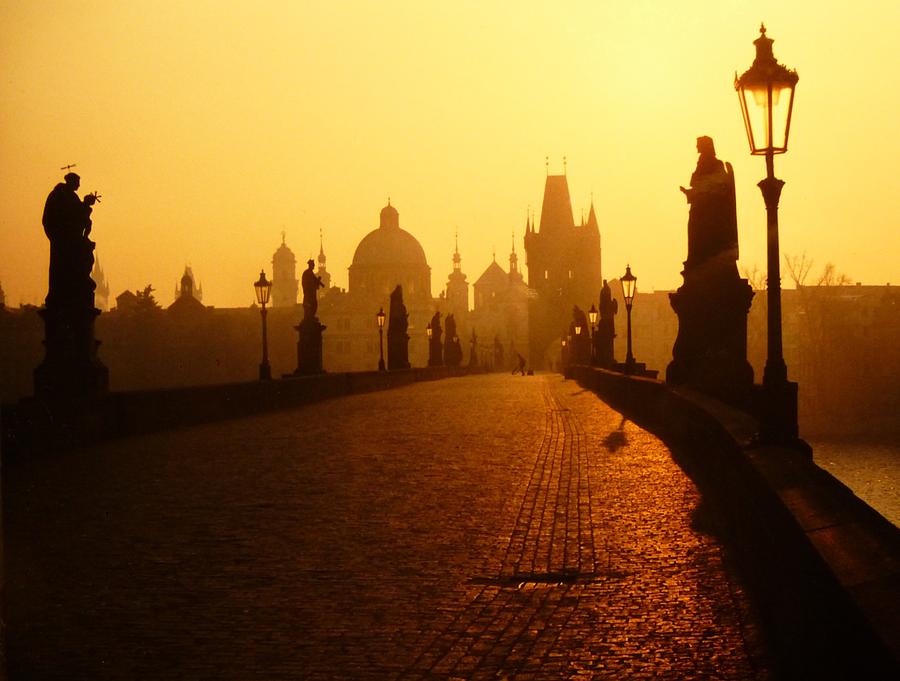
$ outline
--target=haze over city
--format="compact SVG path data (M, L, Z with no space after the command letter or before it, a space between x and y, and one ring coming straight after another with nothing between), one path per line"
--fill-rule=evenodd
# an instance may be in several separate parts
M400 225L423 243L436 296L445 283L457 230L464 270L473 281L496 256L505 263L513 234L520 254L526 213L539 212L545 173L567 174L577 221L593 199L602 237L604 278L619 277L630 262L643 290L677 288L686 248L687 205L677 186L687 183L696 160L695 137L711 135L719 157L735 166L742 267L765 269L765 210L756 184L765 174L764 160L750 156L732 80L751 63L760 21L765 22L777 59L800 74L788 154L776 158L775 174L786 181L780 209L782 254L806 253L819 267L831 261L853 281L875 284L900 281L896 262L900 193L890 164L899 157L896 26L900 24L900 5L886 0L830 4L762 2L657 2L544 4L361 2L155 3L5 3L0 10L0 63L5 95L0 103L0 151L7 171L0 192L0 238L7 246L0 275L8 306L44 301L49 248L40 223L42 203L69 163L76 163L84 191L100 191L93 237L113 295L152 284L166 305L186 263L202 283L207 305L244 307L253 301L251 282L281 242L281 231L301 261L318 253L320 228L335 285L347 286L347 270L359 239L378 225L378 211L390 200L400 211Z

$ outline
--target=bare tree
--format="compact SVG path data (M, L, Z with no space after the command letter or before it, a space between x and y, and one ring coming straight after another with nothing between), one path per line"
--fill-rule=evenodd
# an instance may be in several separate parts
M785 253L785 263L788 273L796 288L799 289L805 286L814 262L804 251L798 256L793 256ZM837 286L848 285L853 282L849 276L838 271L834 263L826 263L821 274L816 280L814 286Z
M740 271L742 277L746 279L754 291L761 291L766 289L766 278L764 273L760 271L757 264L754 264L752 268L742 267Z
M784 255L785 264L789 275L795 286L798 289L805 285L808 276L813 264L813 260L807 256L808 255L804 252L798 256L793 256L789 254Z
M817 283L818 286L842 286L849 285L853 282L850 277L844 273L838 272L833 263L826 263Z

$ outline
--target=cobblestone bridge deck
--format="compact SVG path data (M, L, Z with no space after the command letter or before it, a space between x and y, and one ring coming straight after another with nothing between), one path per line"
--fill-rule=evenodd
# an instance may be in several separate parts
M8 663L10 679L769 679L766 657L748 602L702 509L698 493L662 442L559 376L518 377L491 375L422 383L391 391L355 396L263 416L120 441L48 459L15 462L4 471L7 566Z

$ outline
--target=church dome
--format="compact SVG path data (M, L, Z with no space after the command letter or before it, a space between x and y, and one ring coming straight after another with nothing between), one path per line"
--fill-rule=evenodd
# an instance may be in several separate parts
M357 247L351 263L355 266L375 266L396 265L420 267L428 267L423 248L414 236L399 227L399 215L396 209L389 204L381 212L380 218L381 225L363 238Z
M283 236L282 244L278 248L273 255L273 264L278 263L292 264L297 261L293 252L286 244Z

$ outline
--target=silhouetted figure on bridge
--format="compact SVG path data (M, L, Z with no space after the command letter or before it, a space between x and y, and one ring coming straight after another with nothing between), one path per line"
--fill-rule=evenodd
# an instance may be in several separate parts
M671 304L679 319L679 331L673 350L673 359L667 368L666 381L675 384L685 384L729 402L742 403L748 400L753 380L752 369L746 359L746 324L753 293L746 281L739 278L737 270L738 247L734 177L731 165L716 158L712 139L706 136L697 138L698 163L692 175L690 188L680 187L690 205L688 225L688 256L683 269L684 284L670 296Z
M595 350L598 365L605 368L611 368L615 366L614 350L615 326L615 316L618 310L618 303L612 296L607 280L603 280L603 284L600 295L599 308L599 323L595 338Z
M398 284L390 295L389 321L388 328L388 370L409 369L410 365L408 358L408 313L403 300L402 287Z
M430 323L431 337L429 343L429 366L443 366L443 350L441 340L442 332L440 319L441 315L439 311L435 311Z
M301 284L303 296L304 319L311 319L316 317L318 305L317 298L317 290L324 287L322 280L314 271L315 265L315 261L311 259L307 261L308 267L303 273L301 277Z
M297 349L298 359L297 375L317 374L323 371L322 333L326 328L317 318L317 290L324 287L322 280L314 271L315 263L311 258L307 263L308 267L301 276L301 285L303 293L303 301L304 317L296 328L299 336Z
M477 348L477 336L474 328L472 331L470 343L470 357L468 365L470 367L478 367Z
M445 318L444 365L456 367L460 365L462 360L462 352L456 330L456 321L452 313Z
M521 354L517 352L517 364L514 368L512 372L513 376L517 373L523 376L527 375L525 369L526 365L526 360Z
M100 199L96 191L80 199L76 193L80 185L80 176L69 171L62 182L57 184L47 197L42 218L43 228L50 242L49 286L44 308L41 312L45 325L45 358L34 371L35 391L38 396L58 402L66 402L105 392L108 386L108 371L97 356L98 341L94 340L94 322L100 311L94 307L95 284L91 277L95 244L88 237L92 227L92 207Z

